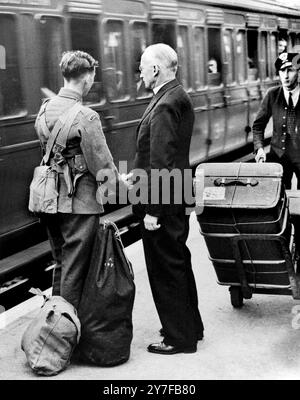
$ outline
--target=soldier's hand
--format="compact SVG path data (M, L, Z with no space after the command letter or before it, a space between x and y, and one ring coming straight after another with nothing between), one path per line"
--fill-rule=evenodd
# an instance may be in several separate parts
M259 148L255 157L255 161L258 163L261 162L265 162L266 160L266 155L263 149L264 148Z

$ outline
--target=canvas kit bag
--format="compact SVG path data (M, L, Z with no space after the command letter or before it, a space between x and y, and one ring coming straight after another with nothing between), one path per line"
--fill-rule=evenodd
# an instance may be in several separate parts
M59 296L46 297L39 289L31 289L31 293L43 295L45 300L37 316L31 322L23 334L21 342L21 349L25 352L28 363L31 368L36 374L48 376L55 375L62 371L69 365L71 356L80 338L81 330L80 322L75 308L63 298Z
M114 223L108 221L100 225L96 235L92 252L90 267L86 278L78 311L82 331L80 341L76 351L81 361L107 367L117 365L125 362L129 359L132 336L132 313L135 294L135 287L132 266L125 254L118 229Z

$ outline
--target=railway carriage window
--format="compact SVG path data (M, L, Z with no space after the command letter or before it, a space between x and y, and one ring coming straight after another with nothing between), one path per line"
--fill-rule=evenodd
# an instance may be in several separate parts
M258 44L257 46L258 40L258 32L254 30L248 30L247 33L247 40L248 56L247 60L248 70L248 80L250 81L254 81L258 79Z
M61 19L54 17L43 17L40 21L40 36L41 40L40 44L42 65L43 67L43 78L42 83L44 88L50 89L52 92L57 93L63 82L60 71L59 64L64 49L63 34L63 28Z
M163 21L163 20L159 22L154 22L152 26L152 43L165 43L169 45L173 48L176 49L176 44L175 27L175 23L167 20Z
M189 49L188 36L188 32L187 27L183 26L180 26L177 41L177 48L179 64L179 79L181 82L184 88L187 90L191 87L190 82L189 66L190 58Z
M132 44L133 58L132 69L133 77L132 81L134 84L134 89L136 98L141 97L149 96L153 93L146 89L143 81L140 77L140 71L139 69L141 56L143 52L147 46L147 25L144 23L134 23L132 31Z
M261 59L261 69L262 79L266 79L268 76L268 55L267 36L267 32L262 32L261 35L261 53L260 51Z
M195 28L194 33L194 46L193 50L194 56L194 62L195 80L196 90L198 90L204 87L205 83L205 75L204 52L204 32L203 28Z
M226 84L230 84L234 82L234 68L233 47L233 32L230 30L225 30L223 37L224 50L225 62L227 66L226 77Z
M220 33L221 35L220 29L214 28L208 28L208 54L209 60L207 68L208 74L208 86L219 86L221 83L221 73L220 69L221 61L221 46ZM216 68L217 72L210 69L210 62L212 65L212 60L214 60L214 64L216 64Z
M276 77L276 72L274 63L278 56L278 44L277 35L276 33L272 33L270 37L270 51L271 61L270 66L271 70L270 72L272 78Z
M96 20L90 19L72 18L70 26L71 30L71 35L72 49L81 50L86 52L90 54L100 63L99 47L98 36L98 23ZM85 96L84 103L87 104L95 103L99 102L102 96L101 79L101 69L96 67L96 73L94 83L91 89L86 97Z
M126 69L125 56L123 23L120 21L108 21L105 32L104 45L104 60L105 64L103 72L106 85L107 97L112 100L123 100L126 96L127 92L126 81L127 83L126 74Z
M297 34L295 44L296 49L295 47L294 51L295 49L295 52L299 52L300 46L300 34Z
M236 37L236 45L237 65L237 74L238 82L241 83L245 81L246 79L246 73L245 69L246 61L245 40L245 32L243 31L238 31Z
M15 19L9 15L0 15L0 43L2 58L1 66L5 68L0 68L0 117L7 116L17 115L24 110L23 96L21 87L19 69L18 51L17 46L16 28Z
M288 51L292 52L295 45L295 40L296 34L294 33L290 33L288 40Z

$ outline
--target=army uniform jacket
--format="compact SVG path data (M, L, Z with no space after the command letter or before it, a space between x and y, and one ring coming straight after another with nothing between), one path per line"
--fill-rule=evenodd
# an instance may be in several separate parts
M116 170L110 151L109 151L98 114L93 110L87 107L82 106L72 125L68 135L66 148L62 154L67 155L76 149L76 153L82 154L83 157L77 157L75 161L83 162L84 165L76 166L79 170L83 168L87 171L79 178L74 192L72 196L68 196L68 192L66 182L63 174L59 174L59 183L58 212L64 213L83 214L97 214L103 212L103 205L99 203L99 195L96 200L96 194L98 186L96 179L97 173L103 169L109 169ZM73 90L62 88L56 97L51 98L45 108L46 122L48 129L51 131L61 114L66 111L77 102L82 102L81 95ZM40 120L41 116L41 110L35 122L35 127L43 149L45 150L48 138L43 131Z
M271 141L271 149L281 158L286 152L288 147L287 142L289 139L287 133L287 112L288 106L285 99L282 86L277 86L268 90L263 100L253 125L253 129L254 151L255 151L263 147L264 132L270 118L273 117L273 133ZM296 117L296 133L300 131L300 104L299 100L295 107ZM300 137L296 140L300 142Z

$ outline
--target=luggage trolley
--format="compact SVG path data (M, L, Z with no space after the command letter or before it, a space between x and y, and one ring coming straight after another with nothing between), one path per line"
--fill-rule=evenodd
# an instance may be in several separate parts
M294 236L294 223L296 216L291 216L295 211L297 204L298 191L285 191L282 182L282 165L275 163L204 163L197 166L195 179L196 197L196 211L201 233L204 237L208 249L209 255L215 270L219 284L229 286L231 304L236 308L242 307L244 299L250 299L253 293L278 294L287 294L292 295L294 299L300 299L300 274L297 270L297 259ZM289 205L295 209L291 212Z

